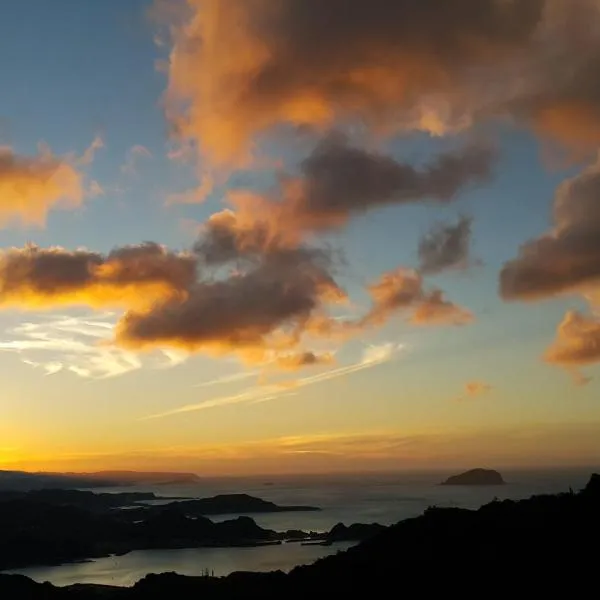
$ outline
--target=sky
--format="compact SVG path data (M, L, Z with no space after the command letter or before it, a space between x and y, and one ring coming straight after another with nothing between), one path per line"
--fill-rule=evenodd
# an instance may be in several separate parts
M595 465L600 461L600 83L600 8L596 0L330 0L208 0L154 1L4 0L0 22L0 290L0 468L53 471L120 469L189 471L214 475L508 466Z

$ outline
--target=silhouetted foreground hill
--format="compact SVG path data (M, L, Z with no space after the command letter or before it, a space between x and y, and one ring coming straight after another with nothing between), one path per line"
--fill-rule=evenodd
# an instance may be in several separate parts
M64 588L35 584L23 577L0 576L0 598L24 598L31 600L90 600L97 597L112 600L172 600L203 599L214 600L327 598L375 598L445 595L471 598L492 597L596 597L598 593L597 574L597 547L600 531L600 476L594 475L583 492L531 497L528 501L495 501L476 511L457 509L429 509L420 517L400 522L348 551L321 560L310 566L296 568L288 575L281 573L235 573L223 578L185 577L173 574L149 575L130 588L104 588L100 586L75 586Z

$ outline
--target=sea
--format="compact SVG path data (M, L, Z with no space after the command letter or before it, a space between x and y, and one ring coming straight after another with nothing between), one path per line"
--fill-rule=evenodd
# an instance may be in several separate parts
M356 522L390 524L419 515L430 506L476 509L495 499L523 499L535 494L555 493L572 490L576 491L584 487L594 469L579 468L566 470L501 471L507 485L486 487L439 486L451 472L336 474L321 475L233 478L206 478L193 485L141 486L100 490L106 492L133 491L153 492L164 497L205 497L219 494L246 493L283 505L307 505L321 507L320 512L297 512L249 515L262 527L282 531L290 529L324 532L340 522L348 525ZM25 575L39 582L48 581L58 586L85 583L130 586L149 573L176 572L183 575L199 575L207 571L219 576L236 571L253 571L290 570L296 566L311 563L321 557L347 549L350 544L336 544L326 547L289 543L281 545L246 548L209 548L135 551L128 554L57 566L41 566L9 571ZM230 519L237 515L210 517L214 520Z

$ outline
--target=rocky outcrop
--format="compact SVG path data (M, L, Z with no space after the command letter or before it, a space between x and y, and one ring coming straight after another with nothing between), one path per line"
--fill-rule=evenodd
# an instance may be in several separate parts
M440 484L443 485L452 485L475 486L500 485L506 484L502 476L498 471L488 469L476 468L454 476L450 477Z

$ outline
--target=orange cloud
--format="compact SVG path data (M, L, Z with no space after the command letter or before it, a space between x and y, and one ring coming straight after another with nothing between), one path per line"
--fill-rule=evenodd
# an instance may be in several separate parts
M326 128L335 123L351 121L368 124L378 132L421 129L437 135L468 126L473 122L505 116L569 143L597 146L600 141L600 89L596 82L600 44L598 3L593 0L536 0L510 1L488 0L327 0L188 0L187 19L178 14L168 69L167 108L172 127L185 144L192 140L218 164L247 158L252 140L280 123Z
M496 74L530 51L547 2L539 1L500 3L495 0L426 0L416 3L411 0L378 0L366 3L361 0L283 0L275 3L262 0L188 0L191 15L177 27L170 59L168 98L171 118L179 135L197 140L217 161L224 162L243 153L253 135L281 122L325 126L339 118L356 117L384 127L415 127L439 133L467 119L472 97L484 92L490 73Z
M173 253L154 243L147 243L137 246L127 246L115 249L105 256L86 250L69 251L58 247L44 249L34 246L10 249L0 253L0 307L29 310L50 309L62 306L83 305L97 308L110 306L129 307L147 306L161 299L185 295L187 288L195 278L196 260L192 255Z
M0 227L15 221L24 225L44 226L49 210L62 207L75 207L80 205L84 196L83 176L70 161L56 156L48 149L43 149L36 156L25 156L17 155L9 147L0 147Z
M545 360L550 363L559 365L569 369L588 365L600 362L600 319L593 316L586 316L576 311L569 311L559 325L554 343L549 347L544 356Z
M383 274L379 280L368 287L374 306L364 319L365 323L380 325L386 322L391 314L397 311L409 308L415 305L423 296L422 277L415 271L404 269L397 269Z
M410 323L417 325L462 325L470 322L475 318L470 312L444 299L443 294L440 290L424 292L422 276L416 271L401 268L383 274L380 279L368 287L373 303L372 309L360 320L361 326L382 325L397 312L408 311L410 315L408 319Z
M464 325L474 321L474 315L469 311L445 299L441 290L434 290L423 297L417 304L410 319L411 323L417 325Z
M465 384L465 393L468 395L473 397L482 395L488 393L493 388L490 384L480 381L470 381Z
M600 199L600 159L581 173L560 185L555 196L553 214L555 228L540 237L524 244L521 248L517 257L504 265L500 275L500 292L505 300L539 300L562 295L581 295L588 301L594 312L600 307ZM568 311L558 329L556 339L544 356L547 362L571 368L600 362L600 325L596 315L586 316L576 311Z

